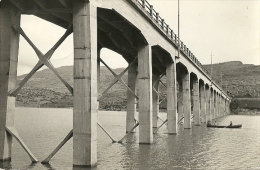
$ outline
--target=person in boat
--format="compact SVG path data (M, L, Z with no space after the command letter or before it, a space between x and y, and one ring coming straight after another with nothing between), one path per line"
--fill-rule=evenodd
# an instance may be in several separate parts
M228 126L232 126L232 121L230 121L230 125Z
M207 121L207 126L210 126L211 125L210 121Z

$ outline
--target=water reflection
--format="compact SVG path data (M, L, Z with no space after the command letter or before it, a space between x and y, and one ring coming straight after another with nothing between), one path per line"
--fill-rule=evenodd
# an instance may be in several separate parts
M73 165L72 170L97 170L97 167L86 167L78 166L74 166Z
M174 135L167 135L167 126L162 126L158 133L154 134L154 144L150 145L138 145L139 131L138 129L127 137L122 144L112 144L110 139L102 130L98 129L98 160L97 167L72 167L73 144L72 140L68 141L58 153L54 156L49 164L42 165L41 163L34 164L30 164L30 160L27 155L15 139L12 152L13 156L12 162L0 162L0 168L9 169L25 169L48 170L83 170L138 169L218 169L222 170L231 169L260 169L260 123L260 116L227 116L217 120L219 125L226 125L232 120L234 124L243 124L242 129L216 129L206 128L205 124L198 126L193 126L192 129L184 129L182 124L178 126L178 134ZM72 128L72 110L67 109L38 109L37 111L33 109L18 109L15 122L15 125L21 137L30 149L39 160L44 160L46 155L49 155L53 150L63 139ZM101 112L99 115L99 120L109 133L117 140L121 139L125 134L125 112ZM166 114L159 114L162 119L166 118Z
M0 161L0 168L8 169L12 169L12 165L11 161Z

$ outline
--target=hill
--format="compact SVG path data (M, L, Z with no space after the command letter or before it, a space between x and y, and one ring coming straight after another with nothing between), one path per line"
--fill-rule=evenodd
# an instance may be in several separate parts
M48 68L41 71L38 71L22 89L18 95L16 105L18 106L41 107L73 107L73 98L67 89L55 75ZM236 61L222 63L209 65L205 65L205 68L211 73L211 66L213 78L217 83L221 84L221 71L222 73L222 85L223 89L227 89L231 96L237 98L256 98L260 96L260 66L246 64ZM126 87L119 83L117 83L100 100L100 109L105 110L126 110ZM114 78L107 68L101 66L101 75L100 92L103 92L110 84ZM73 66L64 66L57 69L61 76L73 87ZM123 72L124 68L120 68L113 70L117 73ZM162 103L159 109L166 109L166 103ZM165 96L166 89L162 86L159 87ZM127 84L127 71L123 78ZM24 75L18 77L18 81L20 81L26 76Z
M243 64L242 62L238 61L231 61L233 62L228 62L216 64L213 64L212 67L213 79L219 84L221 84L221 72L222 74L222 85L223 89L228 91L232 97L239 98L256 98L260 97L260 66L256 66L251 64ZM211 65L204 65L204 66L209 72L210 74L211 69Z

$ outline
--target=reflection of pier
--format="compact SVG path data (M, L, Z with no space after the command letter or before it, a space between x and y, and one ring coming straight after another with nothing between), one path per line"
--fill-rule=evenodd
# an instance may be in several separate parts
M33 75L39 69L44 65L51 69L64 84L74 97L74 108L73 129L51 155L44 161L46 162L73 136L73 165L92 166L97 163L97 124L105 130L97 119L98 99L110 89L118 81L127 87L127 109L126 132L132 132L139 124L139 144L153 144L153 134L159 126L157 126L159 105L162 101L158 101L161 95L158 87L160 83L167 88L167 95L165 99L167 103L167 120L159 120L167 125L169 134L177 134L177 122L182 118L184 122L184 128L192 128L191 114L193 114L194 125L199 125L203 122L217 118L229 113L230 98L216 83L211 81L209 74L182 41L179 45L181 49L180 58L175 58L178 47L178 38L150 4L144 0L121 0L116 1L102 0L92 0L88 1L80 0L16 0L2 0L0 14L0 93L0 160L11 160L12 137L16 138L26 151L33 162L38 161L26 146L14 128L15 97L23 86ZM22 14L32 14L62 27L66 29L65 33L55 45L44 55L23 31L20 25L20 18ZM73 88L61 77L50 61L53 53L72 31L74 35L74 84ZM21 34L34 50L39 60L33 69L20 83L16 85L19 39ZM108 48L122 55L129 65L121 74L117 75L110 68L100 57L100 48ZM103 92L99 92L100 61L111 71L115 78L109 87ZM123 81L122 77L128 70L128 85ZM135 118L137 102L139 106L139 119ZM161 79L166 75L166 85ZM177 97L177 88L180 92ZM112 136L111 141L115 142Z

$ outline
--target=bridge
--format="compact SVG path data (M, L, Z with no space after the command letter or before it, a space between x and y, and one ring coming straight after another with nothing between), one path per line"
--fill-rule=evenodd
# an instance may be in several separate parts
M154 8L145 0L119 0L115 1L107 0L1 0L0 5L0 81L0 160L11 161L12 139L15 138L20 143L33 162L37 162L37 159L22 140L14 126L15 99L20 90L36 71L45 65L55 73L68 89L74 97L73 118L73 128L59 145L42 163L48 163L56 152L73 136L73 166L95 166L97 162L97 127L100 126L111 138L112 142L122 142L124 138L117 141L110 135L97 119L99 100L117 81L127 87L127 102L126 135L132 132L139 126L139 144L153 144L153 135L161 126L167 122L168 133L174 135L178 132L177 123L183 121L183 128L191 129L193 125L199 126L204 123L226 115L230 113L229 106L231 99L221 87L213 81L208 72L189 49L179 38ZM43 54L30 39L20 26L21 15L34 15L66 29L65 33L47 53ZM53 66L50 59L55 51L72 32L74 39L74 83L73 87L64 80ZM39 60L32 70L20 83L16 83L17 75L17 66L20 34L27 41L34 50ZM107 48L118 53L129 63L128 67L120 74L116 74L100 57L101 48ZM99 91L100 73L100 63L102 63L111 71L115 78L104 92ZM160 125L158 116L159 106L163 100L167 101L167 119ZM159 89L159 83L167 88L167 95L163 96ZM128 71L128 84L121 78ZM136 117L138 103L139 117ZM180 54L178 58L178 48L180 48ZM166 82L161 80L165 78Z

